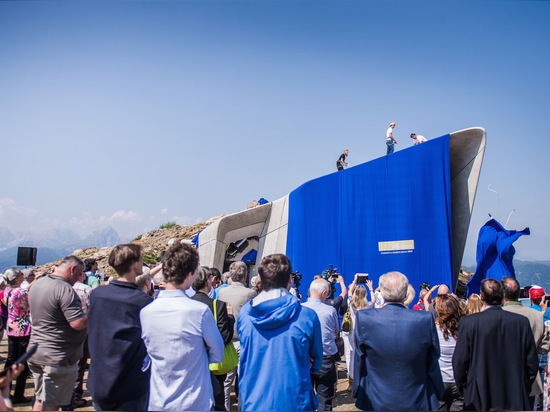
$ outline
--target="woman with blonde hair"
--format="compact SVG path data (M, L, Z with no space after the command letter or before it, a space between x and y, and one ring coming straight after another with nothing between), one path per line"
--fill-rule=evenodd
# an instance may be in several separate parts
M353 356L355 351L354 330L357 310L370 309L374 307L374 293L372 285L372 281L367 280L365 284L357 284L358 274L356 274L354 280L349 287L348 309L351 319L351 324L348 332L342 331L342 336L344 343L346 364L348 372L348 381L349 383L348 390L351 390L353 384L354 368ZM367 286L370 292L370 301L368 301L366 296L367 294L365 285Z
M480 296L474 293L469 296L467 303L468 307L468 313L471 314L481 312L482 306L483 306L481 300Z

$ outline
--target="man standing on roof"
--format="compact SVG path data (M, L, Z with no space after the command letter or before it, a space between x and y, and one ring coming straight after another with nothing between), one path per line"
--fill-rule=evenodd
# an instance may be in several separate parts
M414 145L418 145L422 143L427 142L427 140L424 136L420 135L418 135L415 133L411 133L410 137L415 141L414 144Z
M349 149L345 149L339 158L336 163L337 166L337 170L340 171L347 167L349 165L348 164L345 160L349 153Z
M387 155L393 153L394 151L394 145L398 142L394 139L393 134L393 129L395 128L396 124L395 122L391 122L388 129L387 130L386 135Z

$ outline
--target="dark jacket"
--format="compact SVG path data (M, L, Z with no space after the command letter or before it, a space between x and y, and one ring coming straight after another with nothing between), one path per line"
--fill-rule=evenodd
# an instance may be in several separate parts
M217 299L216 303L217 311L217 325L220 332L225 345L231 342L233 335L235 319L233 315L228 315L227 310L226 303ZM213 313L213 300L207 295L201 292L197 292L192 298L193 299L201 302L206 304L210 309Z
M464 393L464 410L527 410L532 409L529 404L529 392L538 372L538 360L536 347L528 319L523 316L502 310L501 306L495 306L478 313L470 315L462 319L459 327L458 338L453 357L453 368L456 384Z
M438 361L440 354L439 340L432 315L426 311L415 311L405 308L402 304L388 303L383 308L358 311L356 315L355 332L356 352L355 356L356 374L354 381L353 395L357 397L356 406L362 410L411 411L437 410L438 400L443 397L444 388Z
M88 316L88 343L91 361L87 386L96 402L104 405L115 404L134 399L137 394L146 394L149 389L149 372L142 372L143 361L146 356L146 349L141 336L141 326L139 314L142 308L151 302L152 298L143 292L133 283L113 280L109 285L98 287L91 292Z

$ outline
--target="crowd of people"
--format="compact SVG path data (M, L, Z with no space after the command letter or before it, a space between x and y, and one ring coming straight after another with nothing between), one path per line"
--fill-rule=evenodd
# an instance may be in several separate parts
M467 301L452 293L447 285L420 285L417 302L415 289L402 272L383 273L377 286L359 273L347 287L341 275L317 276L308 287L307 298L303 303L294 295L291 261L283 253L264 256L251 280L245 262L233 262L226 273L200 265L198 252L191 244L175 242L165 252L160 265L150 269L144 265L141 247L136 244L117 245L107 260L118 276L99 280L96 260L66 256L52 272L38 276L31 270L8 269L0 278L3 323L9 345L5 373L0 376L0 410L10 410L14 404L32 401L24 396L26 376L32 375L35 395L32 410L70 410L87 405L83 396L85 371L89 367L87 386L95 410L232 410L232 390L237 394L239 410L332 410L336 392L338 362L345 362L350 390L361 410L548 410L547 356L550 349L550 319L545 323L547 308L544 289L535 286L529 290L532 308L520 304L520 286L515 278L483 279L479 295L472 294ZM32 347L37 350L25 363L16 360Z

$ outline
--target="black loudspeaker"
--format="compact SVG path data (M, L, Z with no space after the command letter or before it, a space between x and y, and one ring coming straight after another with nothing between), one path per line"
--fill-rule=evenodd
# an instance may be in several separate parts
M36 266L37 248L33 247L18 247L17 262L17 266Z

